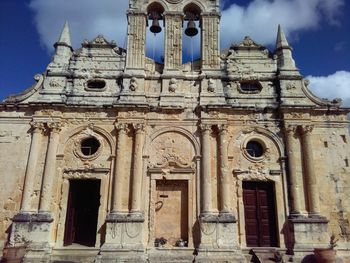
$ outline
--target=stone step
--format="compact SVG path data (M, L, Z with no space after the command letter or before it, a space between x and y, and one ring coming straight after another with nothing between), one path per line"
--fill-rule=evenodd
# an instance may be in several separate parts
M285 251L280 250L275 248L254 248L249 251L249 255L251 256L251 260L247 262L262 263L271 263L275 262L278 263L282 263L286 262L284 257Z
M94 248L90 248L77 245L73 245L68 247L62 248L57 248L53 249L51 257L50 263L95 263L99 252L99 249Z

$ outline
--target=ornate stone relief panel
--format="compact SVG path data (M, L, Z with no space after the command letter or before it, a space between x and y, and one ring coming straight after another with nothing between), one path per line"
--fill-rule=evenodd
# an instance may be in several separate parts
M150 167L168 168L171 167L182 168L186 168L191 167L193 163L193 159L195 155L194 149L192 143L186 137L181 134L177 132L167 132L162 134L155 139L154 140L151 145Z

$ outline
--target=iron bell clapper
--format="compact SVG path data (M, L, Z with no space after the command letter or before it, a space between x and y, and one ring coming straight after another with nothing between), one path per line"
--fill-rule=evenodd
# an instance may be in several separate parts
M159 33L163 30L162 29L159 24L159 20L157 19L153 19L152 24L151 28L150 26L150 31L155 34Z
M190 37L193 37L197 35L198 34L198 30L196 26L195 21L191 20L189 20L187 27L185 31L185 34Z

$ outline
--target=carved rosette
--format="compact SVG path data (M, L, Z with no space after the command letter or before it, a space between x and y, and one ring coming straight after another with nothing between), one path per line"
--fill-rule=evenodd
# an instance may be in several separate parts
M175 93L176 89L178 88L177 84L177 80L174 78L172 78L169 82L169 92Z

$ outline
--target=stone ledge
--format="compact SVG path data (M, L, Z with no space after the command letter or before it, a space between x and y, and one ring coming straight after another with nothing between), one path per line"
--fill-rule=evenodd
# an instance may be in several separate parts
M204 214L200 215L200 221L203 223L236 223L237 221L236 217L231 213L220 213L219 215L209 214Z
M292 215L289 217L289 221L290 221L293 223L310 224L328 224L329 222L329 221L326 217L319 215L306 216L302 215Z
M144 214L142 213L126 213L128 214L120 213L111 213L107 216L106 221L106 222L111 223L143 223L145 220Z
M54 221L54 220L52 217L51 213L25 213L21 212L17 214L12 218L13 223L14 222L37 222L50 223Z

